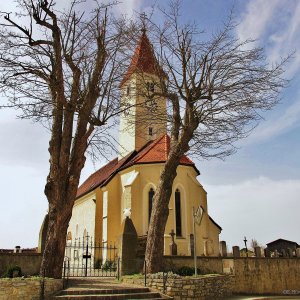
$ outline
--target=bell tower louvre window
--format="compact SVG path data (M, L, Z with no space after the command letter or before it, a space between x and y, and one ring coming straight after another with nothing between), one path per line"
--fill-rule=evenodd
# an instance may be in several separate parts
M152 136L153 134L153 128L151 127L150 126L148 130L149 136Z

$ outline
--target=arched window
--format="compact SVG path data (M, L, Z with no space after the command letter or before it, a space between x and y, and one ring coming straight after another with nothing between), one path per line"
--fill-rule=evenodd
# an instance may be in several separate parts
M177 189L176 188L175 195L175 206L176 230L176 236L182 236L182 226L181 209L181 198L180 191Z
M148 193L148 210L149 208L148 213L148 219L150 222L150 220L152 209L153 200L154 194L155 193L153 188L150 188L150 189Z

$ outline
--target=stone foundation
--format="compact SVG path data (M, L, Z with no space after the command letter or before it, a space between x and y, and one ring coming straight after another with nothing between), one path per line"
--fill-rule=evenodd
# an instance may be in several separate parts
M36 277L34 278L29 278L21 279L23 278L4 279L0 279L0 300L39 300L40 298L42 279ZM59 291L63 289L63 283L62 279L55 279L45 278L44 285L45 295L45 299L49 299L49 297Z

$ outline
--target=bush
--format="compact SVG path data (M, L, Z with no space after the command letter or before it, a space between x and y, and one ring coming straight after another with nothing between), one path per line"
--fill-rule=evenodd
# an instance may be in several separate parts
M186 266L184 266L180 268L175 272L179 275L182 276L193 276L195 273L195 269L191 267ZM197 273L200 274L200 270L198 269L197 268Z
M116 263L112 261L108 260L103 264L102 269L102 270L107 271L114 271L118 268L116 268Z
M22 276L22 272L20 267L16 265L14 266L9 266L5 272L2 277L5 278L21 277Z
M94 268L96 269L100 269L102 265L102 260L101 259L97 259L94 264Z

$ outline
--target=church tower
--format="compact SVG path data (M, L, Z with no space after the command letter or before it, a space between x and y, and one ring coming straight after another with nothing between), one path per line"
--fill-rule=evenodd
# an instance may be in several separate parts
M120 120L119 143L119 158L123 157L134 150L138 150L142 147L149 141L157 138L167 132L167 123L166 100L158 94L160 90L160 79L166 79L166 76L159 65L154 53L152 46L146 34L146 30L142 30L142 34L131 61L128 69L120 85L121 91L121 104L125 111L121 115Z

